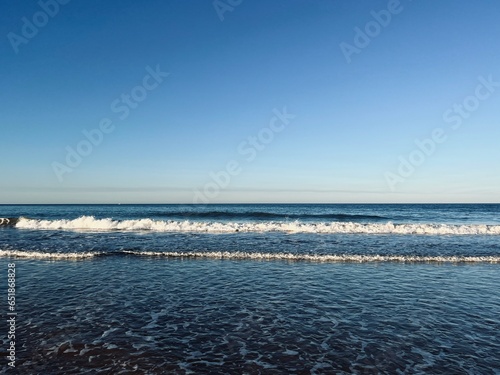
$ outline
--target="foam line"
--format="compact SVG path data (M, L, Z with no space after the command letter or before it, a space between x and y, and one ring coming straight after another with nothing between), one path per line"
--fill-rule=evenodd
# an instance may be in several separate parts
M0 250L0 257L57 260L69 260L88 259L96 257L115 256L131 256L153 258L174 258L197 259L253 260L272 261L298 261L332 263L344 262L359 263L382 262L411 263L500 263L500 256L418 256L396 255L368 255L346 254L327 254L325 255L280 253L226 252L221 251L217 252L165 252L143 251L127 251L103 253L93 253L89 252L77 253L48 253L32 251L6 250Z
M49 259L53 260L62 259L60 260L69 259L83 259L92 258L101 254L99 253L86 252L78 253L73 252L71 253L49 253L33 251L7 250L0 250L0 257L26 258L29 259Z
M174 252L124 251L124 253L149 257L189 258L226 259L230 259L275 260L305 261L316 262L357 262L361 263L372 262L441 262L462 263L467 262L474 263L479 262L500 263L500 256L416 256L394 255L367 255L345 254L330 254L326 255L279 253L260 253L238 252Z

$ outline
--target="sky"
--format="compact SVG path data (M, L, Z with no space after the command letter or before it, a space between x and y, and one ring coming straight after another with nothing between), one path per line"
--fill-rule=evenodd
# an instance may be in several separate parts
M500 48L499 1L404 0L376 1L305 0L95 1L42 0L37 1L5 1L0 4L0 149L3 155L0 165L0 204L33 203L329 203L500 202Z

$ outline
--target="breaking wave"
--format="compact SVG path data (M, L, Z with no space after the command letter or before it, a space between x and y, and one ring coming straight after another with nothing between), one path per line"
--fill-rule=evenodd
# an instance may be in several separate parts
M381 262L412 263L500 263L500 256L427 256L405 255L367 255L345 254L307 254L244 252L225 252L221 251L209 252L165 252L143 251L133 251L101 252L63 253L11 250L0 250L0 257L55 260L80 260L98 257L115 256L130 256L156 258L212 259L237 260L288 261L322 262L329 263L343 262L358 263Z
M19 219L17 218L0 218L0 227L10 227L15 226Z
M500 235L500 225L483 225L477 224L471 225L433 224L395 224L391 222L383 223L332 222L314 223L273 221L269 222L213 222L161 220L144 219L132 220L114 220L110 218L98 219L91 216L83 216L73 220L40 220L20 218L14 226L19 229L42 230L107 231L140 231L163 232L212 233L261 232L308 233L343 234L372 234L431 235Z

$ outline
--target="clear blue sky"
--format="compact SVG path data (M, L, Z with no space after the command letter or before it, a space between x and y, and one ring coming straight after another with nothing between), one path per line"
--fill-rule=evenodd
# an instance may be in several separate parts
M500 202L500 84L478 89L481 77L500 83L500 3L496 1L401 1L388 22L386 11L377 22L372 13L389 9L392 1L376 1L244 0L225 11L222 4L211 1L124 0L120 1L73 0L56 8L53 0L47 0L46 11L35 1L3 1L0 6L1 35L0 52L0 147L3 156L0 166L0 203L190 203L198 190L208 202ZM402 157L406 159L417 149L415 139L429 138L437 127L444 129L446 138L410 173L398 174ZM66 161L68 147L74 150L86 139L82 132L97 129L102 119L111 119L111 129L73 168ZM224 170L229 161L238 162L237 172L215 190L210 173ZM149 68L170 73L152 90L141 89ZM283 109L295 117L280 125L281 132L270 130L270 120ZM132 94L147 96L142 102L131 102L126 117L122 94ZM274 137L269 143L252 146L247 139L258 135ZM356 39L357 28L373 33L366 46ZM457 112L444 113L466 100L469 109L457 118ZM347 60L341 44L358 48ZM148 78L146 83L150 89L155 81Z

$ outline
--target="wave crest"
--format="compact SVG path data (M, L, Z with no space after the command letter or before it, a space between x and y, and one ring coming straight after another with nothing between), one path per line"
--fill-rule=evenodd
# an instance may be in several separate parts
M151 215L164 217L192 219L242 219L265 220L282 220L293 219L297 220L302 219L309 219L318 220L323 219L327 220L342 221L355 220L353 221L366 220L388 220L388 218L376 215L356 214L323 213L313 214L312 213L288 214L271 212L255 211L240 212L222 211L175 211L173 212L153 212Z
M40 220L20 218L15 228L35 230L79 230L102 231L141 231L164 232L217 233L252 232L316 233L333 234L378 234L427 235L500 235L500 225L462 225L440 224L411 224L375 223L337 222L323 223L281 222L208 222L161 220L144 219L132 220L114 220L110 218L98 219L91 216L83 216L73 220Z

